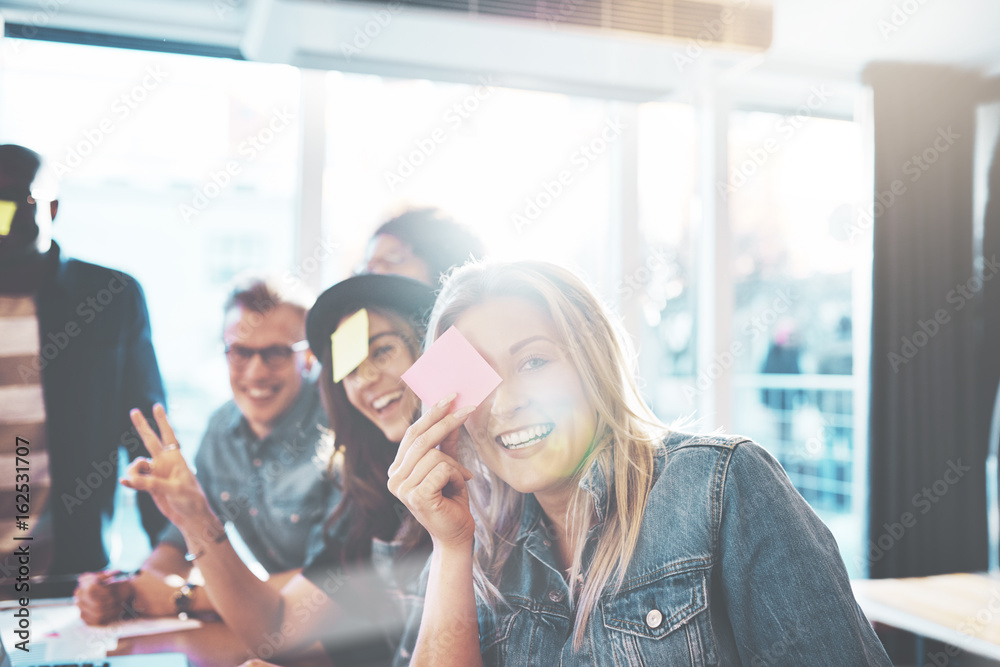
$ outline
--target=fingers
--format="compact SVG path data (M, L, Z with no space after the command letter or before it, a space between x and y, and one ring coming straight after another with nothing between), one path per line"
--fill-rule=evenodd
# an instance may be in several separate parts
M468 406L459 410L452 414L447 414L450 402L455 399L446 397L418 420L407 430L395 459L388 472L390 476L398 472L404 477L408 477L414 466L427 452L436 447L463 424L474 410L476 406Z
M177 439L170 423L164 407L157 402L153 407L153 415L159 429L161 435L162 441L166 445L176 445Z
M139 409L136 408L130 411L130 418L138 433L147 449L154 458L161 453L163 445L160 439L150 426L145 417Z
M389 481L389 490L412 509L425 506L430 501L441 495L442 490L450 483L454 483L459 490L464 489L466 480L471 479L472 474L452 458L438 450L430 450L416 464L412 472L404 478L399 474Z
M392 493L405 502L405 495L408 489L422 481L426 476L431 468L442 462L454 468L463 480L471 480L474 474L452 457L431 445L428 449L424 449L419 459L415 458L398 466L394 472L391 468L387 486ZM413 451L417 451L418 447L414 447Z
M99 573L85 573L80 575L74 595L82 620L89 625L97 625L106 623L115 618L121 611L123 602L127 599L131 592L131 586L129 582L121 582L107 583L115 572L103 572Z
M461 495L465 489L465 479L462 473L453 465L443 460L432 468L412 492L415 500L428 509L435 509L440 498L445 495L445 489L451 484L454 492L449 496Z
M152 468L153 462L146 458L141 457L136 459L126 468L125 475L118 481L128 488L150 492L158 481L152 474Z

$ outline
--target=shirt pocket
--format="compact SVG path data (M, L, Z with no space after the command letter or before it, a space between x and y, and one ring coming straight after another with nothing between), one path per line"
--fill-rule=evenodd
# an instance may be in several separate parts
M521 610L516 609L511 611L497 611L496 613L480 612L479 623L481 653L485 667L502 667L507 664L507 651L515 622Z
M648 575L627 580L618 593L601 601L602 620L616 657L616 664L647 667L658 665L690 665L694 667L717 664L708 616L707 574L705 570L692 570L655 576Z

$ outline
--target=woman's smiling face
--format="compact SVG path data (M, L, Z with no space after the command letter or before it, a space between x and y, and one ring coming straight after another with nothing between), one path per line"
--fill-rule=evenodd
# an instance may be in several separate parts
M411 422L418 404L416 398L399 377L416 361L406 342L408 333L397 331L389 320L369 309L369 355L358 367L343 379L344 390L350 403L381 430L390 442L400 442Z
M579 373L565 350L564 343L551 317L538 305L520 297L496 297L467 309L454 324L503 379L499 387L478 406L465 425L484 463L515 490L524 493L562 493L586 454L594 438L597 422L596 412L587 399Z

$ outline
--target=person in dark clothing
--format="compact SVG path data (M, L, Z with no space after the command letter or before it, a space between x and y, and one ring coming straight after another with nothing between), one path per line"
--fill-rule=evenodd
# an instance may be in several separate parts
M112 518L120 449L125 448L130 459L147 454L130 421L129 409L136 406L149 414L154 403L164 401L164 392L151 340L150 323L142 289L134 278L118 271L64 257L50 233L58 208L55 185L37 153L19 145L0 145L0 394L0 452L9 457L26 451L27 471L15 478L13 461L0 480L0 485L11 501L0 511L3 545L10 545L12 536L32 536L32 575L73 574L108 566L102 531ZM139 498L143 526L153 545L166 521L150 498ZM29 484L30 499L28 517L15 524L14 485ZM17 560L6 547L0 554L0 578L16 575Z
M799 359L801 352L792 324L784 321L778 327L770 347L761 372L765 374L800 374ZM776 412L776 417L779 423L779 439L781 443L789 443L792 439L791 413L796 398L801 398L803 392L799 390L764 388L761 393L762 402Z

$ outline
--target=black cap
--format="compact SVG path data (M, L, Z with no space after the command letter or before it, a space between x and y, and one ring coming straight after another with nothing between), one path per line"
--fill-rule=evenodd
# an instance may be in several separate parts
M423 322L428 315L435 301L435 295L431 286L413 279L394 275L367 274L349 278L338 283L323 292L309 311L306 324L307 338L311 349L318 358L322 359L324 351L330 344L330 337L344 317L362 308L381 307L391 310L413 320Z

